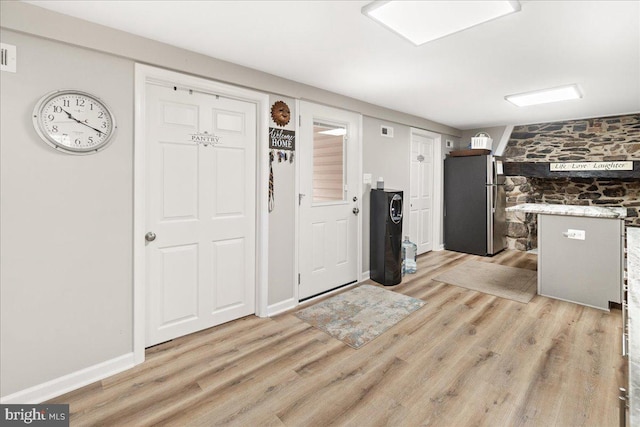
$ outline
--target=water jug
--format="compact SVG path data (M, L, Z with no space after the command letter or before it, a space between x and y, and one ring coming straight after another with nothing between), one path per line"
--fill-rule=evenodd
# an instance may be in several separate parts
M412 274L416 273L417 268L416 259L417 249L417 245L409 240L409 236L405 236L404 240L402 243L402 274Z

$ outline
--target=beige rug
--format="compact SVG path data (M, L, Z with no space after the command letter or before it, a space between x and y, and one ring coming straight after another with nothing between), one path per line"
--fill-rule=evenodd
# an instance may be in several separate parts
M450 284L489 294L527 304L537 292L537 271L500 265L492 263L470 260L437 276L433 280Z

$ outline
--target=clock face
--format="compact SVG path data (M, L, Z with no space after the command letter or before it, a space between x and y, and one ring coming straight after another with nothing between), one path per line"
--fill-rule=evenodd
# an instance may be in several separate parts
M38 103L34 109L33 118L35 129L45 142L61 151L74 154L91 154L103 149L109 143L116 129L115 118L105 103L95 96L80 91L67 90L63 91L57 91L44 96Z

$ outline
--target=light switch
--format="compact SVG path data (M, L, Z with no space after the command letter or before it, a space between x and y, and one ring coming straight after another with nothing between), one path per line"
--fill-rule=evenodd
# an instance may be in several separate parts
M364 175L363 173L363 184L372 184L372 174L365 173Z
M9 72L16 73L17 59L17 49L15 45L0 43L0 70Z

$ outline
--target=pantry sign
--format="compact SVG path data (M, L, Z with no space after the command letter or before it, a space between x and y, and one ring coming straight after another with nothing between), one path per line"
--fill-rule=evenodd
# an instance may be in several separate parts
M610 162L566 162L550 163L550 171L561 172L590 171L628 171L633 170L633 161L612 161Z

